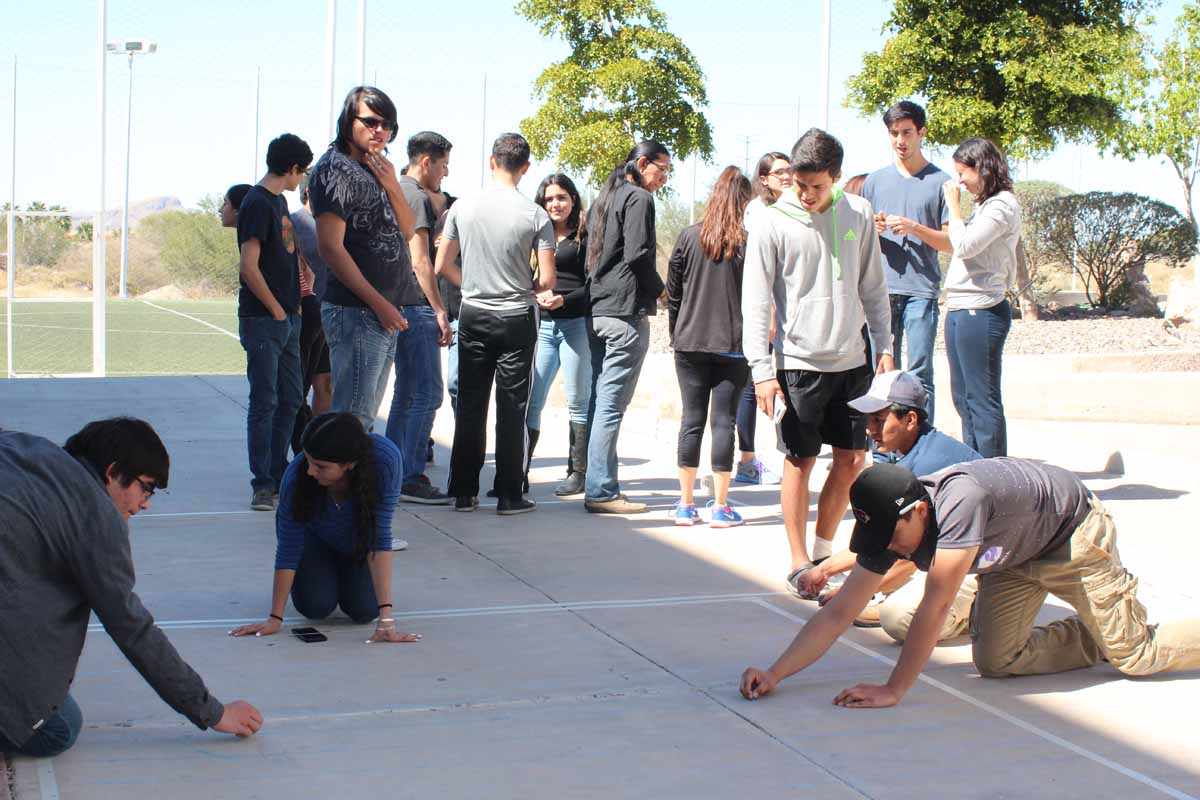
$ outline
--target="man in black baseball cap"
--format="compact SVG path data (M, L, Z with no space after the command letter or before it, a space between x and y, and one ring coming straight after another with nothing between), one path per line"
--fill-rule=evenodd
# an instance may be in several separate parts
M1103 659L1128 676L1200 668L1200 619L1147 625L1147 612L1136 598L1137 581L1122 565L1116 546L1116 528L1109 513L1074 474L1057 467L1021 459L993 458L958 464L919 479L899 465L875 465L860 475L850 489L851 503L856 519L850 546L858 561L840 591L812 617L770 669L747 668L741 679L741 693L752 701L774 690L779 681L817 661L862 610L897 559L908 559L927 574L923 598L912 620L900 657L885 685L859 684L841 692L833 702L847 707L883 707L897 704L914 684L932 652L957 590L968 573L978 574L971 652L978 672L985 677L1043 674L1087 667ZM1035 613L1049 592L1072 605L1078 615L1035 628Z

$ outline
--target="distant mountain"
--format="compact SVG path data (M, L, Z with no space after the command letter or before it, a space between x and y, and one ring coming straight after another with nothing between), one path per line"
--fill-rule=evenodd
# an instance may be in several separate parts
M180 200L173 196L158 196L130 203L129 212L129 222L131 230L145 217L161 211L178 209L182 210L183 206ZM106 227L110 230L120 230L122 215L119 199L115 208L111 207L106 211ZM71 216L73 224L93 220L94 212L88 212Z

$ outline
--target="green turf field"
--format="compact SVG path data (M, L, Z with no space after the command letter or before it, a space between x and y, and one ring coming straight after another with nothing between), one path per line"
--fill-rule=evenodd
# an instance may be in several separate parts
M246 358L237 338L236 300L188 301L110 299L107 304L107 376L215 374L243 373ZM41 375L90 372L92 368L92 308L90 303L40 302L18 302L13 304L13 361L18 375ZM0 378L8 377L7 334L7 303L0 299Z

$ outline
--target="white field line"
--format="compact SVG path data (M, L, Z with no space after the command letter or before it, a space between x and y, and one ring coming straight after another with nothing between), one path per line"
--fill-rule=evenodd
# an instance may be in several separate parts
M220 334L206 331L174 331L115 329L109 328L106 333L110 335L115 333L150 334L162 336L177 335L206 336L215 336ZM12 327L16 329L39 329L86 332L92 332L92 327L76 327L19 323L14 323ZM231 335L228 331L218 328L223 335Z
M496 616L517 614L654 607L666 607L701 604L754 601L785 594L781 592L762 592L637 599L525 604L467 608L420 610L394 615L402 619L429 619ZM159 628L172 630L193 629L217 629L263 621L262 617L232 619L164 620L156 623ZM311 620L300 617L287 617L284 624L312 624ZM338 623L337 630L351 630L367 627ZM89 632L103 631L102 624L89 624Z
M38 759L37 773L38 783L41 800L59 800L60 794L54 771L52 758Z
M146 300L140 300L144 304L154 308L180 316L217 331L236 340L239 340L238 335L211 323L188 314L165 307Z
M978 709L988 713L1044 740L1078 755L1178 800L1198 800L1198 798L1183 792L1043 729L922 673L918 680ZM838 642L867 657L890 666L895 666L895 661L864 646L844 638L839 638ZM748 601L796 623L807 623L807 619L773 605L760 598L753 598Z

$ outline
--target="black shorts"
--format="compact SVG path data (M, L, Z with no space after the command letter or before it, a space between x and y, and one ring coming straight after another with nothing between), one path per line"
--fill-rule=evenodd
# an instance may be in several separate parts
M301 306L302 322L300 341L300 352L303 384L306 389L311 387L313 377L317 375L331 373L329 348L323 330L320 311L320 302L313 294L302 298Z
M847 402L865 394L870 386L873 372L866 364L850 370L830 373L804 370L778 370L777 379L785 395L787 410L778 426L779 447L787 456L795 458L814 457L819 454L823 443L839 449L867 450L866 416L849 407Z

